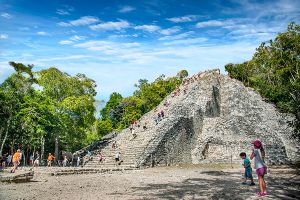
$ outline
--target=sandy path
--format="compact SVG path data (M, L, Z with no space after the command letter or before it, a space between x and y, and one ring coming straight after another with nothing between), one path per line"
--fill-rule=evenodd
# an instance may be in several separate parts
M87 174L59 176L50 176L42 172L42 167L35 175L34 181L26 183L0 183L0 200L13 199L70 199L74 200L81 199L261 199L255 196L255 192L258 191L258 185L254 186L247 186L241 185L242 169L215 169L217 168L205 169L202 167L186 167L182 168L178 167L153 168L142 170L118 172L99 174ZM270 195L262 199L300 199L300 177L298 171L288 168L274 168L269 170L269 173L266 178Z

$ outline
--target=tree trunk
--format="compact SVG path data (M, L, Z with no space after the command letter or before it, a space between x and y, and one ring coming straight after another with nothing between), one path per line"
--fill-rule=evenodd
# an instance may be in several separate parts
M45 141L43 137L41 139L41 153L40 157L41 161L42 162L44 154L44 143Z
M33 151L32 157L33 155L33 162L35 159L35 154L36 156L35 151L35 145ZM32 164L33 164L33 163L32 162Z
M9 116L7 123L7 125L4 138L3 138L0 150L0 154L2 157L2 153L5 142L7 138L9 128L11 120L11 116Z
M57 163L58 159L58 155L59 149L58 144L59 146L59 141L57 140L59 140L57 136L55 139L55 160Z
M10 151L11 155L13 155L14 151L14 149L15 139L13 139L11 143L11 153Z
M1 127L0 130L0 143L2 140L2 136L4 129L4 127Z

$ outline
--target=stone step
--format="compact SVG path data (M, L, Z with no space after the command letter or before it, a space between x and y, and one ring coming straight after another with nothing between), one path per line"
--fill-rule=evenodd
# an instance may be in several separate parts
M68 175L77 174L82 174L99 173L105 173L115 171L132 170L138 169L134 166L129 166L119 167L121 166L113 167L105 167L101 168L97 166L98 167L93 168L93 167L82 168L71 170L63 170L52 172L51 175L54 176Z
M115 162L106 162L102 163L96 162L91 162L84 164L87 165L103 165L114 164L117 162L113 161ZM129 164L133 164L136 162L134 161L123 161L123 163Z
M86 164L90 163L93 164L99 164L104 163L102 164L111 163L115 163L115 160L107 160L103 162L93 161L87 162ZM133 162L132 163L136 161L135 159L130 159L132 160L124 160L122 161L127 163L129 162Z
M119 165L114 164L102 165L87 165L83 166L85 167L94 168L92 167L99 168L111 168L115 167L130 168L136 168L135 164L123 164L123 163Z

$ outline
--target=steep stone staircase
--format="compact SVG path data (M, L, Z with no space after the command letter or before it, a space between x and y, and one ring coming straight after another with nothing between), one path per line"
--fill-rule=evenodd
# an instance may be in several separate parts
M135 131L136 137L133 137L129 128L123 130L117 134L117 137L113 138L108 142L104 148L94 150L93 152L92 159L83 166L93 168L97 167L108 168L135 168L140 167L142 161L138 159L143 155L147 154L151 160L151 152L154 152L158 145L161 141L161 137L159 135L164 133L168 127L172 127L172 122L180 120L180 114L183 118L186 114L185 112L186 108L181 103L188 97L186 96L195 95L195 91L188 90L198 84L198 81L195 81L187 86L181 85L179 88L181 91L178 96L172 97L172 93L168 96L153 110L143 116L140 120L140 128L135 127ZM161 109L165 112L165 117L156 125L154 118ZM120 151L120 160L122 161L120 165L117 165L115 161L115 154ZM100 151L103 156L104 156L105 160L100 163L97 155ZM116 141L117 146L116 148L112 148L113 141ZM146 123L148 128L145 130L141 127ZM186 88L186 95L182 92ZM163 105L166 102L168 102L168 106Z

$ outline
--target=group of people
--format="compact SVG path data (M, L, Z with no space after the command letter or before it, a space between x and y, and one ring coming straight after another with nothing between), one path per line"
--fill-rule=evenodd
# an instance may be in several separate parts
M179 96L181 91L179 87L177 86L175 90L172 92L171 96L172 98L178 96Z
M11 168L11 173L14 173L20 164L20 162L22 158L22 153L20 149L19 149L12 155L14 156L8 155L7 155L0 157L0 170L2 170L6 167L13 166L12 170ZM37 152L34 154L30 155L29 160L29 166L34 167L32 168L40 166L41 157L40 156L38 152ZM66 167L70 162L67 157L68 156L62 156L62 158L58 163L59 166ZM55 161L55 157L50 153L49 152L47 159L47 167L51 167L54 163ZM79 156L76 161L77 166L81 165L80 164L81 159Z
M13 155L9 154L5 154L2 156L0 156L0 171L4 170L4 168L8 167L12 167L10 166L14 167L11 169L11 173L15 173L16 170L20 163L20 161L22 157L23 154L22 154L20 149L18 149Z
M165 114L163 110L162 109L159 113L158 111L156 116L154 116L154 120L156 125L165 117Z
M20 163L21 158L22 156L22 154L19 148L13 155L13 156L10 154L5 154L2 156L0 156L0 171L4 170L5 167L8 167L13 166L12 170L11 168L11 173L14 173L15 172L17 168Z
M89 161L93 160L92 153L93 152L88 151L86 155L83 158L83 165L84 165ZM99 163L103 163L106 159L101 151L98 151L96 155L96 158L95 158ZM115 161L115 165L120 165L123 161L121 159L121 153L118 151L117 151L114 156ZM116 149L116 142L115 140L112 144L112 148ZM80 164L80 157L78 156L77 162L77 166L81 165Z
M200 73L197 75L195 75L189 78L184 79L182 83L184 96L187 92L187 88L188 90L187 86L192 83L193 83L198 80L199 77L200 79ZM175 90L172 92L171 96L172 98L180 95L181 93L181 91L180 86L177 86Z
M11 166L12 162L12 155L7 153L7 154L2 155L4 156L0 156L0 171L4 169L5 167L10 166Z
M135 132L136 129L140 128L141 124L140 126L140 121L136 120L131 124L130 123L130 127L129 128L131 133L134 139L136 136L137 136ZM148 128L146 128L146 122L143 126L143 128L144 130Z
M182 82L183 90L184 95L187 94L187 90L189 85L199 80L208 72L218 72L216 73L220 74L220 70L218 69L215 69L206 71L202 72L199 72L199 73L192 76L183 80ZM175 97L180 95L181 90L180 87L176 87L175 91L171 94L171 97Z
M63 167L67 167L67 166L69 163L70 162L66 155L62 155L59 157L61 157L59 161L58 159L58 165ZM55 161L55 157L50 153L49 152L47 159L47 167L51 167L52 165ZM77 161L78 163L78 159L77 157ZM79 158L80 160L80 157Z
M256 173L258 177L258 179L260 191L256 193L259 196L263 196L267 195L266 186L266 184L264 178L265 174L267 174L267 167L264 161L265 155L265 151L264 149L261 141L257 139L258 140L256 140L252 142L253 146L252 153L251 151L250 159L248 158L245 152L241 152L239 156L243 159L244 175L244 182L241 183L247 185L247 180L251 180L250 185L251 186L255 185L252 174L252 169L250 160L255 159L254 160L254 168L256 169Z

